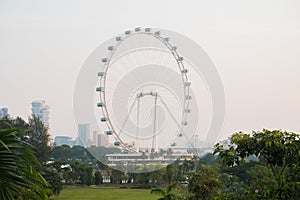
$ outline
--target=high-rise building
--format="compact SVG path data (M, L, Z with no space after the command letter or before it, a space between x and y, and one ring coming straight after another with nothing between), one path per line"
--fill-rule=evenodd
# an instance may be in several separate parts
M72 140L72 138L68 136L56 136L55 139L55 145L58 146L64 145L73 146L75 142L76 141Z
M90 125L88 124L78 124L78 133L79 145L86 147L89 147L90 145Z
M42 123L43 123L45 127L49 128L49 119L50 107L44 103L46 102L42 100L38 101L34 101L31 103L32 107L32 114L40 119Z
M108 147L109 145L109 137L105 134L99 134L98 137L98 146L103 146Z
M5 117L9 117L8 110L8 108L4 107L5 108L0 108L0 119Z
M94 146L98 146L98 131L95 131L94 129L93 134L93 144Z

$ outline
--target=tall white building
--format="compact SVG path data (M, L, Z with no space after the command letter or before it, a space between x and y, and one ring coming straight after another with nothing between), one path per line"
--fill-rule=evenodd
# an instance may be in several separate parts
M79 145L86 147L89 147L90 145L90 125L88 124L78 124L78 133Z
M50 110L50 106L46 105L45 102L46 101L41 100L39 101L34 101L31 103L32 107L32 114L37 117L39 117L39 118L44 125L45 127L49 128L49 118Z
M9 117L8 110L8 108L4 107L5 108L0 108L0 119L5 117Z

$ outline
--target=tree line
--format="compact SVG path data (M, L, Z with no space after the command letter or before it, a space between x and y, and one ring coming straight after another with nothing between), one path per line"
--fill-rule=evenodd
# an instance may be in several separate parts
M93 184L97 185L106 184L103 180L104 176L109 176L109 182L125 188L156 188L152 190L155 194L160 191L163 196L171 195L173 199L285 199L299 199L300 195L300 172L299 168L300 156L300 139L298 134L277 130L271 131L264 129L263 131L247 134L239 132L232 135L229 139L227 143L219 143L215 145L213 153L206 154L204 157L195 157L190 160L186 160L182 161L178 160L164 168L156 171L139 174L131 173L127 173L110 168L100 162L90 154L91 150L78 146L70 147L65 145L53 148L52 156L55 161L70 165L69 169L64 171L65 184L73 184L88 185ZM119 153L118 149L99 147L91 147L93 152L97 151L100 155L105 156L106 153ZM76 181L67 178L77 171ZM77 165L81 165L82 170L75 169ZM88 180L79 179L81 176L88 177ZM80 173L90 173L84 175L80 175ZM83 170L83 168L89 168L89 170Z
M107 153L120 153L118 148L93 147L89 149L79 146L70 147L66 145L50 147L48 131L37 117L31 116L27 122L18 117L14 119L8 118L0 120L0 199L47 199L52 195L59 195L64 185L74 185L83 186L109 184L123 188L150 188L151 192L161 194L161 199L254 199L300 199L300 193L300 139L298 134L279 130L272 131L264 129L258 132L253 132L248 134L239 132L231 135L227 143L217 143L214 148L214 152L201 157L194 157L190 160L177 160L171 164L159 170L140 174L123 172L106 166L93 156L90 152L95 152L104 158Z

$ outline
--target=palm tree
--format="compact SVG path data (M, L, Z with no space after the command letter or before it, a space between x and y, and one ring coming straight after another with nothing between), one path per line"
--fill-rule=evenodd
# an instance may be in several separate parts
M39 165L39 163L35 157L33 152L30 149L23 147L29 144L27 144L19 139L25 135L21 133L20 129L15 128L13 129L0 130L0 199L12 200L18 198L23 198L22 193L30 193L31 195L30 199L47 199L47 190L45 189L48 185L41 175L37 172L35 167Z
M173 183L173 184L169 186L165 189L159 188L152 188L150 192L152 194L158 194L162 196L157 200L172 200L176 199L176 197L177 195L173 193L174 188L177 186L177 183Z

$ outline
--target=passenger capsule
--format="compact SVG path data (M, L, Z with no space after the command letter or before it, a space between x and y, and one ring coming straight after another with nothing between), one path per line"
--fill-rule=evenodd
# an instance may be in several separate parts
M112 135L112 131L110 130L106 131L105 130L106 135Z
M188 69L184 69L183 68L182 73L188 73Z
M185 82L185 86L191 86L191 82Z
M177 61L181 61L180 62L184 60L184 58L182 57L177 58Z
M186 113L190 113L191 111L192 110L188 108L186 109L185 110Z
M104 72L98 72L98 77L100 77L104 76Z
M96 90L98 92L103 92L104 90L104 88L102 87L97 87Z
M182 121L182 125L186 126L188 124L185 120L183 123Z

